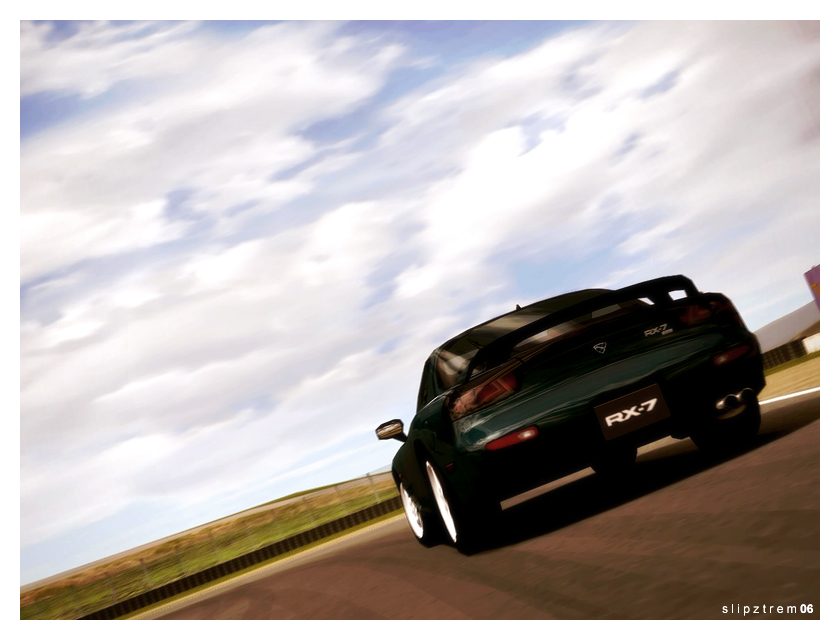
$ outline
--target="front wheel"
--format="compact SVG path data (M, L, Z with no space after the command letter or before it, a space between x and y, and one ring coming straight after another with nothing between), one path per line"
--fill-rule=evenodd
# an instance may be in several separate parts
M425 546L431 546L440 540L439 530L435 523L427 516L423 512L418 501L407 488L404 483L399 482L399 493L406 518L412 532L419 542Z

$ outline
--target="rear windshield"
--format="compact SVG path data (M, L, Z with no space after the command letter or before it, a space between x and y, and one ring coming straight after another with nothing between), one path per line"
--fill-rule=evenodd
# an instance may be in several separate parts
M535 305L524 314L524 309L502 317L480 326L445 345L438 351L436 373L439 386L444 390L462 382L472 360L480 349L515 330L537 321L555 310L551 308L540 308ZM563 337L569 337L594 322L613 317L645 305L641 302L635 300L603 307L570 320L561 322L545 330L525 338L513 346L507 357L515 356ZM478 375L483 370L475 369L471 375Z

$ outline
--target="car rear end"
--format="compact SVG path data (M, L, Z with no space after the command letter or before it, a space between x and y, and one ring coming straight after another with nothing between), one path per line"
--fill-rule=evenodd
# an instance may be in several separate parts
M686 437L755 397L765 385L759 347L755 337L747 330L731 302L722 294L698 292L689 279L676 275L601 295L521 329L496 349L491 366L452 391L448 405L466 477L479 475L497 497L503 498L591 465L606 448L637 447L669 435Z

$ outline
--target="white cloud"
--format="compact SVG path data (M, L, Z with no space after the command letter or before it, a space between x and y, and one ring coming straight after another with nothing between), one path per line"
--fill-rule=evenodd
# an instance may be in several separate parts
M120 207L93 209L83 212L76 211L46 210L25 214L21 220L21 271L24 279L47 273L81 260L138 249L176 239L184 232L186 224L168 221L164 214L165 201L161 199Z
M183 379L185 390L232 402L224 393L213 393L212 385L229 383L254 389L273 388L281 379L289 382L340 359L340 352L322 364L305 354L327 356L336 346L353 344L354 320L367 322L361 311L366 295L364 282L397 243L389 226L396 209L371 203L359 203L338 208L304 228L198 255L182 265L165 266L143 278L131 277L127 290L122 280L65 310L60 319L43 327L27 324L23 355L22 402L31 420L43 412L49 417L58 403L86 397L88 401L128 389L143 389L150 402L130 402L139 415L155 415L156 398L166 398L167 406L179 396L179 380ZM50 348L72 338L89 337L96 328L103 328L102 334L57 357L50 357ZM126 291L143 291L147 299L142 312L125 304ZM52 423L50 417L29 426L29 433L40 433ZM345 316L343 323L331 327L337 309ZM85 420L87 430L108 426ZM124 415L110 421L123 425L130 424ZM366 342L376 344L375 336L366 335ZM227 365L237 365L226 374ZM191 398L196 407L201 398Z
M672 219L661 223L653 225L629 237L618 246L618 250L630 255L634 255L642 252L657 251L669 245L669 237L680 228L682 222L677 219Z
M453 175L429 190L421 215L425 222L426 258L400 277L401 293L431 291L473 273L498 267L500 250L521 259L531 255L564 255L583 259L599 248L612 252L615 247L646 264L651 275L680 270L696 277L713 268L727 237L737 234L743 243L754 243L768 223L778 217L793 220L791 227L815 224L818 166L816 73L818 69L818 41L809 26L786 23L645 23L631 27L584 29L507 60L480 63L425 94L410 95L391 110L391 118L404 114L386 138L392 143L411 141L417 155L448 163ZM792 237L785 252L799 254L803 271L813 250L813 234L800 232ZM755 281L756 262L747 260L733 263L729 278Z
M21 527L26 533L26 544L33 544L73 527L85 525L108 516L126 506L122 501L131 491L131 475L124 473L130 467L135 475L142 478L155 463L174 449L173 438L159 434L151 434L125 440L81 460L74 459L68 464L41 466L25 453L22 457L21 510Z
M230 216L233 208L247 207L251 213L268 213L313 188L309 180L275 179L278 172L311 160L317 148L296 132L309 124L344 113L374 94L399 58L400 48L382 45L371 51L369 44L335 36L334 24L279 24L258 29L239 40L185 27L130 28L131 32L153 29L153 35L126 43L126 26L84 25L76 36L52 44L44 41L42 25L26 26L22 56L37 68L22 70L24 80L49 87L58 82L45 72L54 56L68 59L79 74L64 76L62 87L84 93L92 90L84 81L108 69L116 76L108 84L132 77L131 70L140 68L147 83L134 99L91 117L41 133L22 145L21 162L24 244L23 279L29 280L88 257L104 256L168 241L187 233L188 225L169 221L160 209L148 222L148 229L126 228L125 212L133 207L140 212L150 202L165 203L168 195L177 190L189 194L184 207L217 223ZM139 55L137 64L108 66L110 58ZM166 47L189 47L193 54L185 60ZM104 47L102 60L91 63L89 53ZM133 54L122 49L129 45L141 50ZM219 228L230 233L229 224Z
M171 24L155 22L139 22L120 26L102 22L79 23L75 33L60 40L52 34L52 27L45 23L21 22L21 96L47 91L78 93L87 98L103 93L120 81L152 77L156 75L181 73L201 60L201 51L192 40L183 39L196 29L196 23Z

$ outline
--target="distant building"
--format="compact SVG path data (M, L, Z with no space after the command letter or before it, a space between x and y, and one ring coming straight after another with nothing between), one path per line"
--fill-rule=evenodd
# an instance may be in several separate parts
M818 307L819 293L819 267L816 267L816 288L812 287L816 301L810 302L796 310L762 327L754 332L759 342L763 356L764 365L765 369L820 351L820 312Z
M810 302L798 309L762 327L754 332L759 341L762 352L767 352L790 342L802 339L820 332L820 312L815 302Z
M804 274L804 276L813 295L818 309L820 305L820 265L812 267L812 268Z

